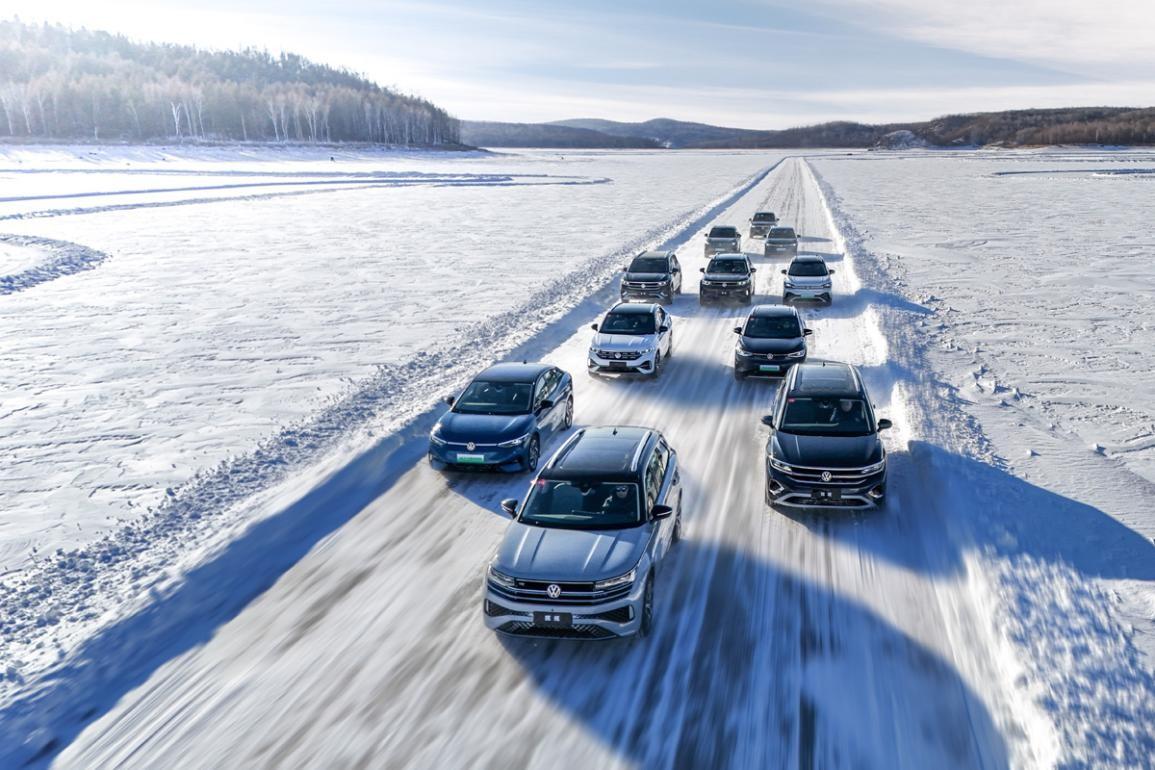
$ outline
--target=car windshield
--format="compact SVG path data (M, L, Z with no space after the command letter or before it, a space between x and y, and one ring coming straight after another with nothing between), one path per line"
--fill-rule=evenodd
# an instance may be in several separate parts
M743 332L743 336L754 338L777 339L789 339L801 337L802 335L798 319L790 314L785 316L753 316L749 318Z
M819 277L828 275L827 267L823 262L813 261L792 262L789 268L788 274L792 276L809 277Z
M635 526L643 522L640 509L637 484L630 483L585 481L563 481L538 479L534 484L518 520L523 523L546 527L589 530L622 528Z
M469 414L487 414L496 415L529 413L530 409L530 401L533 389L533 382L498 382L474 380L454 403L453 412Z
M655 333L655 321L652 313L647 312L643 313L608 313L598 330L603 334L644 335Z
M718 274L748 274L748 266L746 260L742 259L712 259L707 268L707 273Z
M738 235L736 228L732 227L713 227L709 234L709 238L736 238Z
M782 420L780 431L804 435L847 436L866 436L873 432L865 402L858 398L822 397L818 398L804 397L788 398Z
M635 273L666 273L668 269L667 261L665 258L651 257L639 257L634 259L629 268L628 272Z
M776 216L772 213L768 213L764 212L762 213L756 213L753 218L753 222L772 222L776 220Z
M775 228L770 231L769 236L771 238L792 239L796 237L795 233L792 228Z

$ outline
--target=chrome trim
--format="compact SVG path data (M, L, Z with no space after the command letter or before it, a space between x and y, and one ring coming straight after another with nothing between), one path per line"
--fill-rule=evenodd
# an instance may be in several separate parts
M631 463L631 471L636 471L640 460L640 455L648 443L653 431L648 429L639 444Z

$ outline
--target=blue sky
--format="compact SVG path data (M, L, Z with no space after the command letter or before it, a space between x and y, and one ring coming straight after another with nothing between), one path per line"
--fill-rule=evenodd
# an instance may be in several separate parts
M812 0L804 4L763 0L633 0L589 0L567 4L518 0L336 1L327 3L203 0L6 0L4 10L27 20L50 20L120 32L134 38L189 43L214 48L249 46L295 51L318 60L355 69L386 85L425 96L461 118L536 122L582 116L638 121L659 116L746 127L773 128L842 119L882 122L925 118L955 112L1072 104L1155 104L1155 59L1149 31L1155 28L1155 1L1103 0L1092 4L1067 0L972 0L966 4L933 0Z

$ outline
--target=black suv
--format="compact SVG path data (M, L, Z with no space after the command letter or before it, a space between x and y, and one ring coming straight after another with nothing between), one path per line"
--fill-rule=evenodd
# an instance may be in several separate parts
M766 448L766 501L770 506L837 508L870 508L883 504L886 490L886 453L878 433L891 427L890 420L876 418L868 395L858 372L853 366L844 363L824 362L799 364L793 367L779 391L771 414L761 420L772 429Z
M754 274L757 270L751 265L747 256L739 253L727 253L714 256L705 268L701 268L703 276L700 282L699 295L701 304L718 299L736 299L749 304L754 296Z
M682 292L682 271L676 254L671 251L647 251L636 256L628 267L623 268L624 275L621 282L620 295L623 301L637 298L651 300L656 299L661 302L672 302L674 296Z
M811 330L803 326L797 310L792 307L776 305L758 305L751 310L743 325L734 327L734 332L739 335L734 352L734 377L739 380L752 375L781 377L794 365L805 361L807 350L805 337L812 334Z

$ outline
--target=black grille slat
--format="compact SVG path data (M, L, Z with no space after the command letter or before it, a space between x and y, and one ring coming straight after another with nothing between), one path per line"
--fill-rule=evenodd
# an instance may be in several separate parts
M531 623L511 621L502 625L498 630L504 633L513 635L549 638L572 639L576 638L603 639L615 636L612 632L595 625L581 624L576 624L570 628L551 628L535 626Z
M514 601L537 604L558 605L585 605L600 604L627 596L631 586L629 585L598 592L592 591L592 584L558 584L562 589L561 595L555 599L548 596L546 592L550 583L539 583L535 581L518 581L519 589L511 589L490 582L490 589L499 595ZM589 586L584 590L573 589L566 586ZM542 588L520 588L524 585L540 585Z

